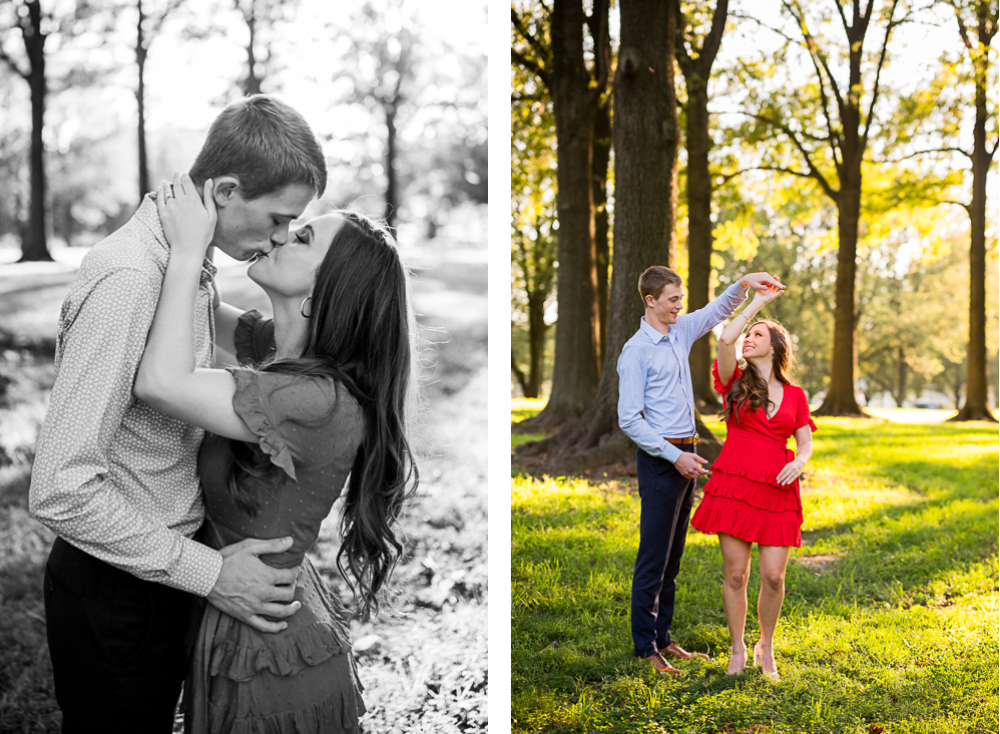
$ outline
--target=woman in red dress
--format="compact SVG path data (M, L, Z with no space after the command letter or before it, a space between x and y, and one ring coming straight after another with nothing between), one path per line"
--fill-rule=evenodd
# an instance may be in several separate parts
M704 497L690 524L703 533L718 535L724 566L723 600L732 641L727 674L740 674L746 666L747 655L744 637L752 543L758 543L761 584L758 601L760 638L754 649L754 665L761 664L764 674L775 683L779 678L773 654L773 637L784 596L784 577L791 546L801 547L802 510L798 478L812 453L811 432L815 430L804 391L790 382L794 364L790 334L777 322L764 320L753 324L743 343L744 366L741 370L736 357L736 343L744 328L763 305L779 295L777 288L766 292L756 291L752 302L729 322L719 339L719 354L713 369L715 388L723 398L723 416L727 425L727 439L704 490ZM787 439L794 434L797 446L795 453L787 448Z

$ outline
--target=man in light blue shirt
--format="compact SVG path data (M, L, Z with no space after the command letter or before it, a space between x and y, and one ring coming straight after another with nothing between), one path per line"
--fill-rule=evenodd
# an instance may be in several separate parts
M674 675L682 673L667 662L666 655L681 659L706 656L685 651L669 636L674 604L675 582L683 552L697 478L707 473L706 460L696 454L695 412L688 356L694 342L731 315L746 297L748 287L763 290L769 284L784 289L783 285L766 273L751 273L729 287L720 297L706 307L689 314L681 314L684 292L683 282L675 270L655 265L639 276L639 291L646 309L638 330L625 345L618 360L619 388L618 414L620 427L637 445L636 459L641 508L639 545L632 583L631 622L635 657L648 659L658 672Z

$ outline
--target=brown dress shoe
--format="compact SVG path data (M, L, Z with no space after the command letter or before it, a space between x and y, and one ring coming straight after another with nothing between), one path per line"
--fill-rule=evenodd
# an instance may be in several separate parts
M684 660L689 660L693 658L709 659L708 655L702 653L685 651L675 642L671 642L667 647L657 650L663 657L668 655L677 659Z
M644 659L649 661L658 673L677 677L683 675L683 671L670 665L661 653L658 652Z

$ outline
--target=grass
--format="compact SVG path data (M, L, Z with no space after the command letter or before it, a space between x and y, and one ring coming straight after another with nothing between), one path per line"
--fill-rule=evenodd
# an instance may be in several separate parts
M394 612L367 623L352 623L352 635L368 713L364 720L365 730L423 733L482 732L487 729L487 661L486 370L486 263L434 264L431 254L413 283L416 304L424 325L437 326L422 354L429 376L424 395L427 407L416 436L422 484L400 523L407 539L406 551L392 579L397 594ZM55 734L62 719L54 698L42 599L42 570L54 535L27 514L27 495L35 443L54 376L51 351L59 305L73 274L66 268L37 269L27 274L0 277L0 501L0 733ZM311 555L321 573L348 603L351 597L335 569L338 503ZM240 271L221 269L219 279L227 299L243 307L265 306Z
M793 549L786 580L787 592L775 642L781 684L770 684L753 668L736 677L725 676L729 641L721 599L722 565L715 538L690 529L678 586L673 634L685 647L710 654L711 660L681 663L687 674L679 680L659 679L648 664L630 659L629 594L638 536L639 503L634 478L601 482L515 473L512 479L512 727L515 732L704 732L957 733L997 731L998 610L997 605L998 432L995 425L824 418L817 421L816 448L802 487L805 518L802 549ZM755 607L759 586L755 554L749 592L748 645L757 639ZM538 406L518 406L523 418Z

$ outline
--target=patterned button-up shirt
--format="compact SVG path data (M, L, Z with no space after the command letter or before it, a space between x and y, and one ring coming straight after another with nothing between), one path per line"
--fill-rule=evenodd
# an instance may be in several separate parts
M29 495L29 510L46 526L86 553L139 577L207 597L223 567L220 553L191 539L204 520L204 508L195 464L204 431L155 411L132 395L133 383L156 308L169 253L153 197L147 196L131 220L89 251L62 306L57 339L55 381L46 418L39 436ZM205 261L195 314L196 366L211 367L213 358L214 324L212 306L214 266Z
M663 335L641 318L639 329L624 346L618 361L619 387L618 417L620 427L637 445L649 454L675 462L681 453L679 448L662 439L691 437L695 432L693 389L688 359L690 350L695 341L734 312L746 297L747 291L737 283L730 286L720 297L702 309L678 316L676 323L670 326L668 335Z

